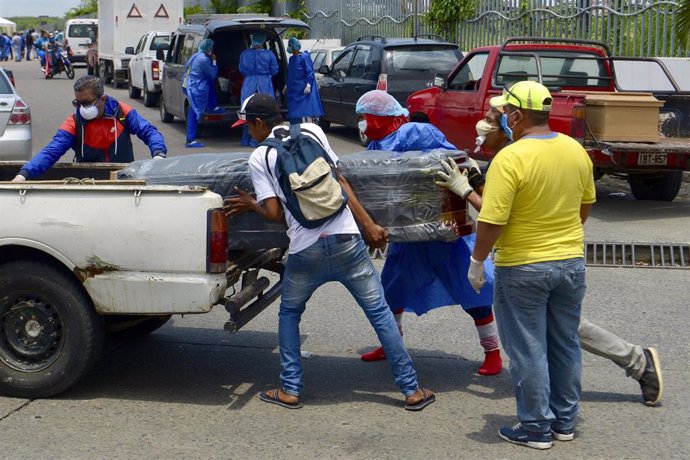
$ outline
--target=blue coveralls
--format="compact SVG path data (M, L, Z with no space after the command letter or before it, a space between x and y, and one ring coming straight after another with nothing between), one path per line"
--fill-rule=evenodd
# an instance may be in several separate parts
M275 93L272 81L272 77L277 75L279 69L277 60L273 52L263 48L249 48L242 52L240 56L240 71L244 77L241 90L241 98L242 102L254 93L265 93L270 95L275 98ZM250 137L246 124L243 128L243 132L241 144L247 146L257 143Z
M288 117L291 123L300 123L304 117L322 117L324 113L314 73L312 60L307 52L295 55L291 55L288 66L287 89ZM304 94L304 89L308 83L311 87L311 92L308 94Z
M187 97L190 104L190 108L187 120L187 125L186 138L188 143L194 140L196 136L198 125L198 120L203 116L204 112L211 110L217 106L217 102L215 98L215 82L218 76L218 70L217 66L213 64L210 57L203 52L201 50L191 57L187 64L183 78L182 85L188 72L186 88L183 86L183 92Z
M450 305L460 305L476 320L487 316L492 313L491 308L493 301L493 264L488 259L485 263L485 273L487 288L482 289L480 294L476 293L467 280L470 258L474 245L475 235L471 234L450 243L435 241L391 244L381 275L386 299L393 313L404 309L421 315L432 309ZM397 152L438 149L458 150L455 146L448 142L442 132L431 124L410 122L404 124L397 130L379 141L371 141L367 150L384 150Z

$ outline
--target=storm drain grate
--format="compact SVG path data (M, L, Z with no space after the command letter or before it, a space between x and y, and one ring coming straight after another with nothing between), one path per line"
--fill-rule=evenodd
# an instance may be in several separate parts
M599 242L585 242L585 258L587 266L612 267L647 268L690 269L690 245L678 244L623 243Z
M690 245L684 244L667 244L604 242L585 242L585 260L587 266L602 267L654 268L677 269L690 269ZM371 257L375 259L385 259L388 253L388 244L382 249L369 250Z

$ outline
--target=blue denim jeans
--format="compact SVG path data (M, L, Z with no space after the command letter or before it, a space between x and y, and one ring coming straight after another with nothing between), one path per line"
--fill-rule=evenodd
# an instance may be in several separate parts
M501 341L510 360L510 368L517 405L518 418L526 430L545 433L551 429L566 430L574 428L581 391L581 354L578 333L582 301L586 292L584 259L579 258L506 267L495 267L494 310Z
M396 383L405 396L410 396L418 389L416 374L411 359L405 348L393 315L385 300L382 285L369 256L368 251L360 235L343 234L323 237L311 246L297 253L288 255L284 276L279 314L279 334L282 388L287 394L298 395L303 387L303 371L300 352L300 337L299 324L307 302L317 288L330 281L339 281L348 289L363 310L383 346Z

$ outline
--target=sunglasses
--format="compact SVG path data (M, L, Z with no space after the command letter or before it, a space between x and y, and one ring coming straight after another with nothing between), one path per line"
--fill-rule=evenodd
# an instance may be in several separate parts
M84 108L93 106L97 104L101 98L100 96L95 99L89 102L83 102L79 101L76 99L72 100L72 104L74 108L84 107Z
M522 104L521 99L516 96L513 92L511 92L507 85L503 88L503 95L508 94L513 97L517 101L519 105L519 109L522 109Z

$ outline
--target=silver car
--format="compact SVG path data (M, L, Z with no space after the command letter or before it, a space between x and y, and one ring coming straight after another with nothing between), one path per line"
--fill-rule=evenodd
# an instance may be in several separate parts
M16 92L4 69L0 68L0 161L27 161L31 159L32 151L31 113L28 106Z

